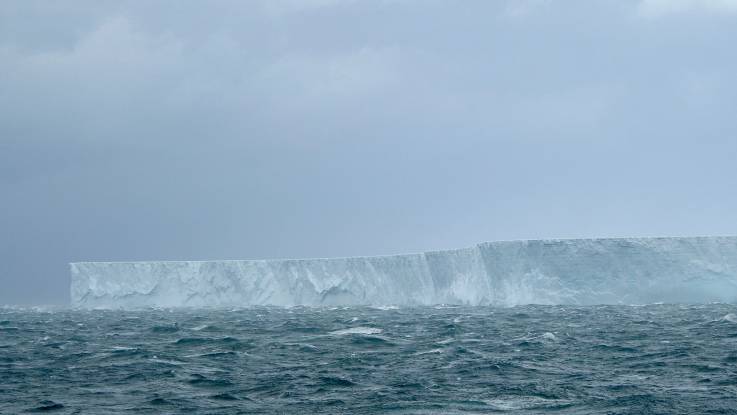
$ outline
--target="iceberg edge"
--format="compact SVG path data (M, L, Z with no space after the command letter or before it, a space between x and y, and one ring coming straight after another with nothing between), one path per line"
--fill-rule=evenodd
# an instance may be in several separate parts
M572 305L733 302L737 301L737 237L730 236L692 237L557 239L487 242L468 248L386 256L303 259L196 261L102 262L71 262L71 306L81 308L214 307L257 306L395 305L404 306L444 304L510 306L529 304L568 304Z

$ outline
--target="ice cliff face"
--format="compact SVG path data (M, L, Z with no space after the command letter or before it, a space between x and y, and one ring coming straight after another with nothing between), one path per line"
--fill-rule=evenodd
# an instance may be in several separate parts
M690 237L686 238L643 238L519 241L484 243L465 249L390 256L323 259L149 262L84 262L71 264L71 298L73 306L88 308L121 308L190 306L309 305L411 305L454 304L511 306L522 304L641 304L659 302L737 302L737 237Z

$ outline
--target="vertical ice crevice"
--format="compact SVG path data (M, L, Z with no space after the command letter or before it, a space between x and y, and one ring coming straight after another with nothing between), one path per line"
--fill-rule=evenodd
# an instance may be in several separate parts
M73 307L98 308L117 308L198 306L307 305L412 305L451 304L509 306L524 304L641 304L659 302L737 302L737 237L689 237L685 238L635 238L511 241L482 243L470 248L391 256L292 260L104 262L83 262L70 264L71 283L70 297Z

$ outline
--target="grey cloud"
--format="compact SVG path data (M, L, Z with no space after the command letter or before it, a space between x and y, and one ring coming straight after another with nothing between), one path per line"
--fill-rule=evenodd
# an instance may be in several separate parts
M734 117L737 63L732 52L736 15L727 11L689 10L643 18L644 2L596 1L485 2L324 0L304 2L80 2L68 3L13 1L0 3L0 190L3 210L0 222L0 303L66 302L67 262L85 260L197 259L366 255L465 246L484 240L547 237L736 234L737 122Z

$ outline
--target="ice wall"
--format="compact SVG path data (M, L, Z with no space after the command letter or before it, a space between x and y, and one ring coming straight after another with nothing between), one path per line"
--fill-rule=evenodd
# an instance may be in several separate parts
M483 243L471 248L390 256L322 259L151 262L80 262L71 264L71 300L73 306L87 308L122 308L187 306L312 305L410 305L453 304L509 306L523 304L640 304L659 302L737 302L737 237L686 237L515 241Z

